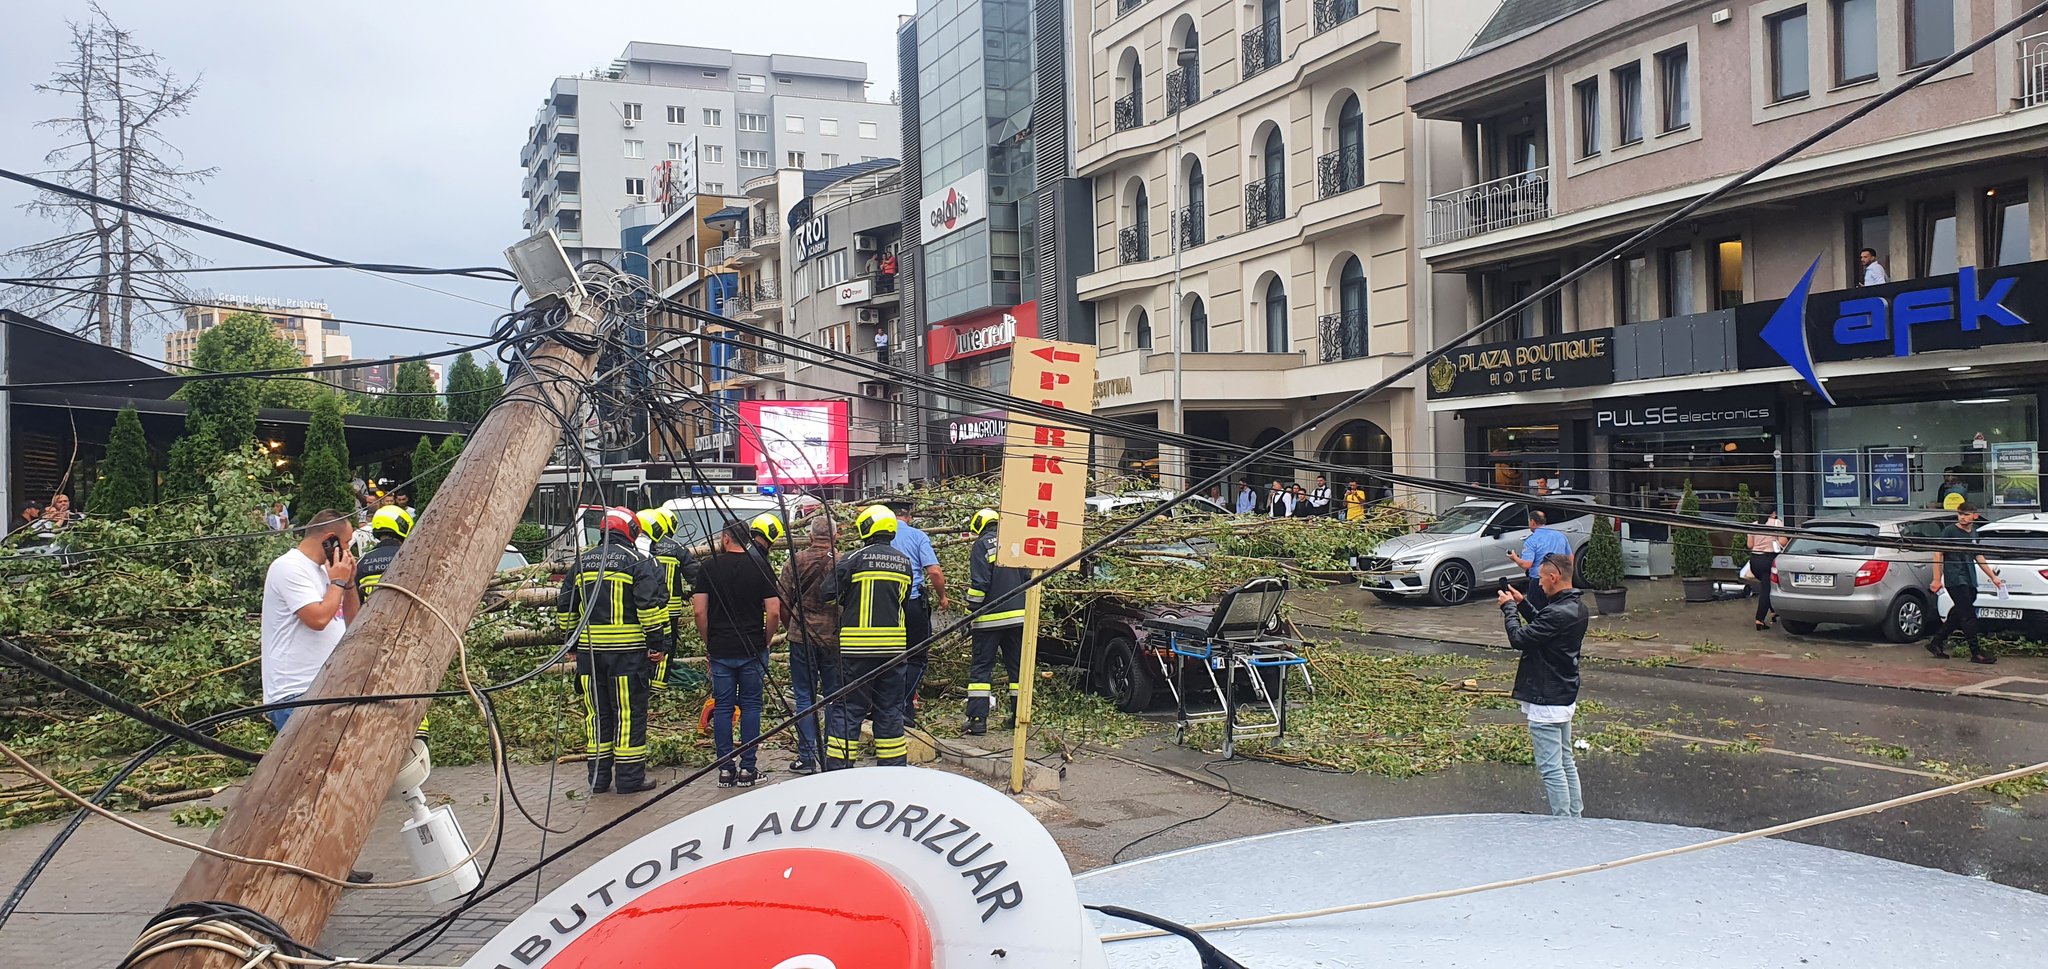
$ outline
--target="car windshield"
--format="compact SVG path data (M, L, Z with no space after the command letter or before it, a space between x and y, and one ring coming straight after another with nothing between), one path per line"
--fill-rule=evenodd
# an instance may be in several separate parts
M1977 541L1983 545L2029 551L2000 552L1987 549L1984 553L1987 559L1995 561L2027 561L2048 559L2048 532L1985 529L1978 532Z
M1466 534L1475 533L1483 529L1495 512L1498 506L1488 505L1460 505L1452 509L1436 520L1425 526L1423 532L1434 534Z
M500 562L497 567L497 571L502 571L524 567L529 564L520 552L508 550L502 554Z
M1787 555L1864 556L1874 554L1873 547L1859 540L1878 534L1877 526L1871 525L1844 523L1811 523L1807 526L1810 530L1842 536L1838 538L1801 537L1793 539L1786 549Z

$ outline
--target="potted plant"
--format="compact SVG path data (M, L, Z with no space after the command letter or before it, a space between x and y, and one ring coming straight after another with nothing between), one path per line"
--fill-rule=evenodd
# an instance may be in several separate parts
M1737 522L1745 526L1755 525L1762 520L1756 500L1748 485L1744 483L1738 485L1735 513ZM1745 541L1737 540L1730 543L1730 555L1735 567L1739 570L1748 563L1750 554Z
M1712 553L1707 532L1697 527L1677 527L1672 529L1674 568L1683 581L1685 602L1706 602L1714 599L1714 584L1709 576L1712 564ZM1686 479L1678 510L1679 514L1696 519L1700 513L1700 504L1691 481Z
M1618 615L1626 611L1626 591L1623 585L1624 573L1618 527L1613 519L1606 516L1596 516L1592 533L1585 546L1577 569L1579 583L1591 591L1597 611L1603 615Z

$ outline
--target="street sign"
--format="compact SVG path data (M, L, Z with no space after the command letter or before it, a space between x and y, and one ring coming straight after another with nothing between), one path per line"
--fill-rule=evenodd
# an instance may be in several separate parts
M1006 439L997 559L998 565L1043 570L1082 548L1090 435L1080 428L1047 418L1021 414L1009 423ZM1097 348L1091 345L1043 340L1018 335L1011 353L1011 395L1080 414L1092 413Z

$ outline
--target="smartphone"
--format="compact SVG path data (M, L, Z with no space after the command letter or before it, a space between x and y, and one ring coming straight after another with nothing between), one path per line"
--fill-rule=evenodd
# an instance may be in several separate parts
M330 535L323 540L323 548L327 564L332 565L338 562L342 544L338 537Z
M1511 591L1511 586L1509 580L1505 578L1498 579L1498 592L1507 593Z

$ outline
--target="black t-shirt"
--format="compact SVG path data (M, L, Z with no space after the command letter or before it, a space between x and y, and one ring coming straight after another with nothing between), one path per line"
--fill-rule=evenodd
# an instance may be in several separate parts
M1951 587L1962 587L1977 588L1980 573L1975 553L1951 552L1943 553L1944 583ZM1979 539L1973 529L1966 531L1958 525L1952 524L1945 527L1940 536L1944 541L1976 544Z
M764 601L779 596L775 580L760 558L747 552L718 552L704 561L696 592L708 596L706 643L707 655L718 658L743 658L764 653L766 645Z

